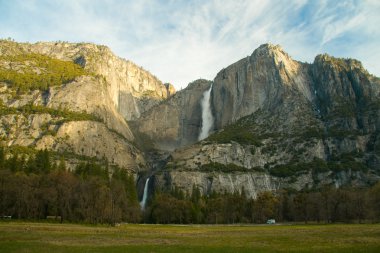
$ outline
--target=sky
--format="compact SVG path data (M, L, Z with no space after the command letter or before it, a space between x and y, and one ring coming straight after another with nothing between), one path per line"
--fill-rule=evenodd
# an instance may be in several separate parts
M89 42L108 46L116 55L132 61L157 76L161 81L173 83L177 90L186 87L188 83L199 78L203 78L212 80L221 69L251 54L256 48L265 43L279 44L293 59L312 63L317 54L326 53L338 57L359 59L371 74L380 76L380 12L380 1L376 0L205 0L48 0L0 0L0 38L11 38L19 42L56 41Z

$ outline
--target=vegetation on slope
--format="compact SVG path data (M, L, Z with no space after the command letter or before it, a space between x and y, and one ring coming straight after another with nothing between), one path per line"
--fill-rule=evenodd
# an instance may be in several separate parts
M354 103L349 103L345 100L339 101L338 105L325 116L321 116L319 110L306 107L310 105L299 106L296 108L290 107L290 116L284 117L287 114L280 109L271 112L260 110L252 114L242 118L221 130L209 136L207 140L216 143L228 143L232 141L236 142L242 145L251 145L251 153L256 155L257 151L270 161L264 168L272 175L280 177L286 177L295 176L310 171L314 173L331 171L335 173L342 171L360 171L367 172L371 164L368 160L368 156L363 156L359 157L354 154L341 154L342 157L329 153L326 154L327 159L324 161L318 159L312 160L313 155L311 149L317 145L328 145L327 143L338 143L345 139L349 140L348 144L367 134L370 130L364 128L367 124L360 124L361 116L357 115L366 115L362 118L377 118L375 114L378 110L376 101L369 102L367 107L358 110ZM371 137L375 146L377 133L373 133ZM369 150L364 152L368 153L372 151L377 151L375 147L370 150L370 145L367 145ZM339 153L340 148L336 147ZM359 122L357 126L354 122Z
M77 112L71 111L65 108L61 109L56 109L38 105L28 104L24 106L18 107L6 107L0 100L0 116L12 114L21 114L26 117L33 114L49 114L53 117L57 117L62 118L62 122L69 121L102 121L94 115L83 112Z
M261 139L252 132L250 130L247 126L243 125L238 122L225 127L224 129L211 135L206 140L218 143L228 143L232 141L245 145L249 145L260 146L262 145L261 140Z
M73 81L76 77L88 74L81 66L69 61L64 61L52 58L44 55L31 53L22 53L24 54L10 55L0 55L0 82L4 82L10 85L10 87L16 89L20 92L25 92L31 90L45 90L50 87L64 84Z
M323 161L325 160L315 158L312 162L304 162L292 163L277 165L269 169L270 174L274 176L281 177L289 177L310 171L311 171L315 174L320 173L331 171L334 173L337 173L343 171L358 171L367 172L369 169L364 163L356 159L358 154L352 153L346 153L339 156L333 158L329 161Z

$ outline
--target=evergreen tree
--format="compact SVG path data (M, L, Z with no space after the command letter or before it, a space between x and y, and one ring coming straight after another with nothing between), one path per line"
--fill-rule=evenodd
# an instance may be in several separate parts
M42 150L39 150L36 154L35 158L35 162L36 168L38 172L46 174L51 171L52 166L51 164L49 151L46 149Z
M67 167L66 169L66 163L63 156L61 156L60 159L59 163L57 167L59 171L66 171Z
M130 175L126 174L125 187L129 204L133 206L138 206L139 204L138 199L137 192L135 184L133 175L131 173Z
M5 159L4 148L2 147L0 147L0 169L4 169L5 165L4 167Z
M18 154L14 154L11 158L7 160L7 163L6 168L12 171L13 172L14 172L18 171L20 166L19 161Z

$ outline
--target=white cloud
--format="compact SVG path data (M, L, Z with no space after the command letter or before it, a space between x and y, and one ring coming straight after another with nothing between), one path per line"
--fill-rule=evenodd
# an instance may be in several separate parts
M119 1L115 0L97 1L84 0L50 1L15 1L5 3L0 2L0 9L8 8L0 19L0 29L2 37L10 36L20 41L64 40L77 42L86 41L108 45L117 55L131 60L149 70L163 81L174 83L177 88L184 87L191 81L200 77L212 79L219 70L250 54L261 44L269 42L280 44L294 59L311 62L316 54L325 52L342 57L358 57L371 72L380 75L380 65L375 61L380 57L380 53L376 48L380 41L380 35L378 27L380 23L380 2L375 0L357 1L353 0L339 1L325 1L297 0L289 1L233 0L155 1L151 0L135 1Z

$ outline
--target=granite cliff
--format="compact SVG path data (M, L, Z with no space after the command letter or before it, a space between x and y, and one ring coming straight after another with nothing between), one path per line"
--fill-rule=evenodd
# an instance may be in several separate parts
M164 84L151 74L131 62L115 56L107 47L86 43L17 43L10 41L0 41L0 96L1 100L0 135L3 146L21 146L69 154L72 167L84 157L105 160L136 173L140 194L144 188L145 180L150 175L150 190L176 187L190 193L195 185L203 193L240 191L244 188L248 196L255 197L261 191L289 188L297 190L316 188L326 185L350 185L369 186L380 179L380 79L369 74L357 60L335 58L328 55L318 55L312 63L303 63L294 60L278 46L267 44L261 46L249 56L221 70L212 81L196 80L177 93L170 84ZM212 122L208 138L198 141L204 120L202 116L205 104L212 113ZM207 91L209 95L207 103L201 103Z
M176 150L164 170L157 173L155 187L163 188L174 185L189 192L196 185L204 194L208 194L214 190L220 192L225 190L229 192L240 191L243 187L248 194L254 197L260 191L290 188L297 190L322 187L324 185L356 185L361 186L370 185L379 180L380 169L379 156L380 84L379 79L369 74L357 60L336 58L326 55L318 55L312 64L295 61L278 46L266 44L256 49L252 55L237 62L220 71L214 79L211 95L211 101L214 118L214 133L202 142Z
M185 146L197 142L199 133L201 128L202 120L201 116L202 112L200 101L204 92L210 88L212 82L210 81L200 79L190 83L187 87L161 103L142 114L140 118L135 122L133 124L138 133L148 137L154 147L160 150L172 151L176 148Z
M80 156L95 157L100 160L105 158L113 164L136 171L147 169L143 155L134 145L135 138L126 120L137 118L143 112L175 93L173 86L169 84L164 84L151 74L133 63L115 56L107 47L86 43L79 44L62 42L50 43L19 43L2 40L0 44L1 67L2 73L1 91L2 107L1 128L3 145L18 145L41 149L47 148L54 151L72 153ZM53 84L53 78L61 78L69 74L69 69L73 68L69 63L81 66L84 71L70 79ZM71 119L67 119L68 114L61 111L71 112L88 116ZM23 82L28 83L30 79L33 86L25 88ZM36 88L36 83L41 86L46 80L47 84L42 88ZM26 114L24 107L30 108Z

